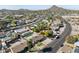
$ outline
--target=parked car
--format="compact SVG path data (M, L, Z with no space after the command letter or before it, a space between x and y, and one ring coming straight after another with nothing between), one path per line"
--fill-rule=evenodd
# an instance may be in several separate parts
M60 35L58 35L53 39L59 39L60 37Z
M48 52L52 51L52 47L47 47L42 50L44 52Z
M58 39L62 36L58 35L57 39Z

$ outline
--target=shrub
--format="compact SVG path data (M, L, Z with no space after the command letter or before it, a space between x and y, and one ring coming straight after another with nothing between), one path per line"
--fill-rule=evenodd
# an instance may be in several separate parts
M66 41L71 44L74 44L77 40L78 42L78 37L76 36L70 36L66 38L67 40Z
M47 31L42 31L41 34L45 36L49 37L53 36L53 32L50 30L45 30Z

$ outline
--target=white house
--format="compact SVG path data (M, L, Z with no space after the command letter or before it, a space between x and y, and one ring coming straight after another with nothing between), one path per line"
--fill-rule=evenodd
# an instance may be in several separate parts
M14 30L15 33L21 33L29 30L29 28L27 27L25 28L23 28Z

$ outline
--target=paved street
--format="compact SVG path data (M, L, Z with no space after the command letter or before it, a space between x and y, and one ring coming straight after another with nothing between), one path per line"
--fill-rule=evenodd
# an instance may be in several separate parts
M63 19L64 23L66 24L66 28L65 28L63 33L59 36L62 36L58 39L53 40L52 42L48 44L48 47L51 47L53 49L47 53L56 53L57 51L64 42L66 37L69 35L70 35L72 29L70 24L66 21ZM44 51L41 51L43 50L39 51L41 53Z

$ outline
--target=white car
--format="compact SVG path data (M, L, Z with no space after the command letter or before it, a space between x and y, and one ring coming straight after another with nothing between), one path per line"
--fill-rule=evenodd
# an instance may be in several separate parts
M60 35L58 35L53 39L59 39L60 37Z

